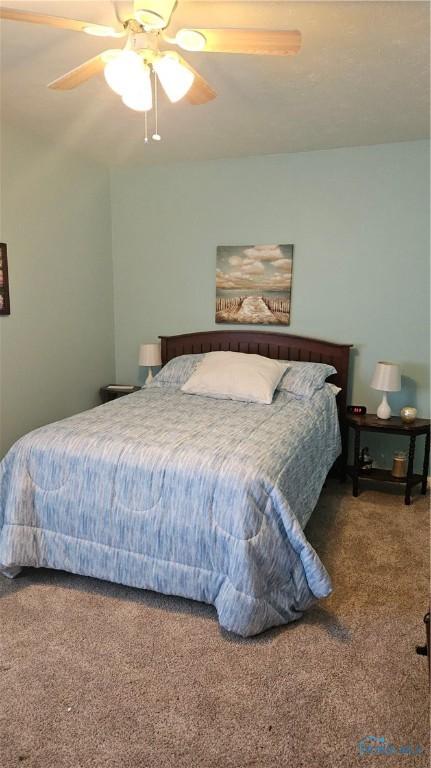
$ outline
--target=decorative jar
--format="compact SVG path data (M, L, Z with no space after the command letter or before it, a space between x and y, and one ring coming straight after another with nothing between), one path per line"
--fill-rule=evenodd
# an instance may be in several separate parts
M401 409L400 414L402 421L407 424L412 423L415 421L417 414L417 409L411 406L406 406Z
M394 452L393 462L392 473L391 471L392 476L396 478L401 479L405 478L407 474L407 466L406 453L402 451Z

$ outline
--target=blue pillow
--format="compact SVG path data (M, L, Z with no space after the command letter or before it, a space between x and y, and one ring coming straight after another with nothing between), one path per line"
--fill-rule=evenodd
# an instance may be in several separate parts
M315 363L295 361L283 361L288 363L289 367L279 383L277 389L287 391L299 397L306 398L310 398L318 390L322 389L325 384L326 379L337 372L333 366L322 363Z
M154 378L152 384L158 386L170 385L179 387L183 386L190 377L196 368L198 364L204 357L204 353L188 354L176 357L169 361L159 372Z

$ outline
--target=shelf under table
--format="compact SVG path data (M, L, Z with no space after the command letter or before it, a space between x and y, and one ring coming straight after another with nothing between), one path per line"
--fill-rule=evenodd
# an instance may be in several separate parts
M407 483L407 477L401 478L393 477L389 469L372 468L371 470L363 471L359 470L358 477L361 479L368 479L380 482L389 482L397 484L406 485ZM422 476L418 474L413 474L410 479L409 482L411 486L418 484L422 482ZM351 476L355 476L356 472L354 466L347 466L347 473Z

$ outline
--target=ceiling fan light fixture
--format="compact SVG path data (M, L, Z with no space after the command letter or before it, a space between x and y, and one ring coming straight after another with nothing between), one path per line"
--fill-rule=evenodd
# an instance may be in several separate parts
M123 92L122 99L123 103L132 110L140 112L146 112L151 110L153 105L150 69L146 64L142 64L142 70L137 78L136 75L133 80Z
M153 63L153 67L167 96L173 104L183 98L192 86L195 77L193 72L182 64L174 52L168 52L155 59Z
M206 43L206 38L201 32L191 29L180 29L177 33L175 39L175 43L179 45L183 49L191 52L204 50Z
M117 94L122 96L130 84L139 74L142 67L142 61L138 54L129 50L124 50L119 53L117 57L114 57L107 62L104 69L104 73L105 79L110 88Z
M164 29L168 24L177 0L134 0L133 15L136 20L140 24L147 30L157 30Z

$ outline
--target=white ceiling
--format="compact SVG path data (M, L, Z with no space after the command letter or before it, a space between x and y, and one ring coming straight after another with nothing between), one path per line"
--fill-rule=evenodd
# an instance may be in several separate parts
M251 155L370 144L421 138L429 136L429 2L272 2L268 0L237 2L233 0L179 0L172 27L205 27L218 26L302 30L303 50L295 57L270 57L188 53L187 57L217 91L218 99L204 106L191 106L185 102L174 105L161 98L159 129L164 141L144 145L143 116L126 108L99 76L70 92L48 91L45 84L104 49L122 45L121 41L94 39L85 34L4 20L1 25L2 57L2 113L9 122L30 126L39 133L101 161L117 164L133 161L150 163ZM100 0L57 0L49 2L1 0L5 6L109 24L115 22L115 7L122 18L130 17L131 2Z

